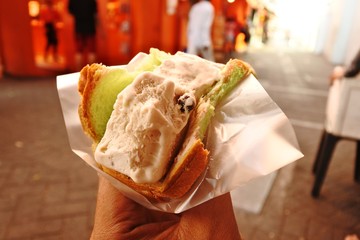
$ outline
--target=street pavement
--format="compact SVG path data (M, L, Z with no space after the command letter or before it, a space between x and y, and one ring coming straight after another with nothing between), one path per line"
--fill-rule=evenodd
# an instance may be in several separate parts
M360 237L360 184L354 181L354 168L356 148L356 143L348 140L342 140L337 145L326 177L319 198L315 199L310 194L313 185L314 177L312 173L312 167L319 144L324 125L326 103L329 85L328 78L333 67L322 55L297 51L265 48L260 50L251 50L247 53L238 56L251 64L257 72L257 77L272 98L284 112L293 124L304 157L280 170L261 213L256 215L242 211L237 213L240 231L242 231L246 239L256 240L269 239L290 240L294 239L311 240L337 240L351 234L356 234Z
M240 210L236 211L239 229L246 240L276 239L281 240L334 240L343 239L348 234L356 234L360 236L360 184L353 181L355 150L355 143L348 140L341 141L337 146L319 198L313 199L310 194L314 178L311 169L323 129L328 88L328 76L333 66L321 55L300 51L263 48L261 49L250 49L246 52L234 56L249 62L256 71L259 81L293 124L304 157L280 169L261 212L256 214ZM5 76L0 82L0 151L0 239L6 240L19 239L24 240L89 239L93 224L97 184L97 176L94 170L89 167L70 150L56 88L55 77L37 78L20 78Z

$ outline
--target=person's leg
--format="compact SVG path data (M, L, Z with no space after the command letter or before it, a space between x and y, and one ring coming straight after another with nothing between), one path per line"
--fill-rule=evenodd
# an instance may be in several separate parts
M44 60L47 61L48 61L49 53L51 46L49 40L47 40L47 41L44 54Z
M187 48L187 53L195 55L198 55L198 53L197 49L195 45L189 42Z
M53 51L54 61L58 62L59 61L58 48L58 43L56 42L53 46Z
M55 62L56 60L56 63L59 59L58 52L58 37L57 32L54 32L54 38L52 44L53 52L53 56Z
M93 35L88 35L87 38L87 43L86 45L88 49L88 63L91 63L89 64L96 62L96 45L95 36Z
M76 33L75 45L76 45L75 62L76 69L81 69L83 66L83 54L85 42L84 41L84 36L82 34L78 33Z
M46 44L44 56L44 60L47 61L49 60L49 53L51 49L52 45L53 38L52 25L50 23L46 23L45 25L46 37L47 42Z
M203 58L208 60L210 61L214 61L214 56L212 47L211 46L209 47L204 47L200 49L201 54Z
M48 45L47 54L51 50L53 60L56 61L58 60L58 40L57 31L55 27L54 23L48 23L47 25L47 29Z

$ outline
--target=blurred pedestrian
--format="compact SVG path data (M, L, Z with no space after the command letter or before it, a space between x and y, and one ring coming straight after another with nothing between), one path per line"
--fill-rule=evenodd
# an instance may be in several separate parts
M269 27L270 13L267 8L264 8L262 12L261 13L260 20L262 28L262 41L265 45L266 44L269 38L268 33Z
M332 85L335 79L342 79L343 77L347 78L351 78L355 77L359 74L360 70L360 48L358 52L352 61L350 65L351 66L346 67L340 66L336 66L333 70L330 76L330 85Z
M187 52L191 54L198 55L210 61L214 61L214 57L211 36L211 30L214 18L214 8L209 0L191 0L192 5L190 9L189 15L187 43Z
M69 12L73 15L75 22L76 51L75 60L78 68L82 66L87 63L91 63L95 62L96 58L95 50L96 50L95 44L96 28L97 8L97 4L96 0L69 0L68 7Z
M238 23L234 17L228 17L225 22L225 37L224 50L225 54L231 54L235 49L236 38L239 32L239 30L240 28Z
M55 8L51 0L46 0L43 5L40 12L40 18L44 21L45 25L46 44L45 49L44 57L47 62L49 59L50 53L52 50L52 56L55 61L59 60L58 59L58 38L56 26L56 23L60 21L60 14Z
M244 23L239 26L240 30L238 31L243 34L244 34L244 41L246 44L247 46L250 42L251 36L249 26L247 22L245 20Z

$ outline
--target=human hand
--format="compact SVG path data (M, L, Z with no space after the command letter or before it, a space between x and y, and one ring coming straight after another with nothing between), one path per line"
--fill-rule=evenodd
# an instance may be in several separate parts
M330 76L330 77L329 81L330 79L329 85L331 86L335 80L343 78L344 74L345 74L345 70L344 68L340 66L335 66Z
M123 195L103 177L99 175L99 185L93 232L92 231L91 240L108 239L220 239L224 240L229 239L241 239L236 222L229 193L208 201L198 206L179 214L166 213L158 211L150 210L135 202Z

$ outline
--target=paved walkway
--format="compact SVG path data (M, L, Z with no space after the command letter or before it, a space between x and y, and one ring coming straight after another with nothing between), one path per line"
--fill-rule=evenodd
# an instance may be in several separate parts
M88 239L92 227L97 184L97 177L94 171L77 158L70 150L64 125L55 84L55 78L31 79L21 79L5 78L0 81L0 99L1 131L0 186L0 239Z
M27 240L58 239L88 239L92 228L97 184L97 175L70 151L55 84L55 78L18 79L7 77L0 81L0 148L1 152L0 163L0 239L6 240L15 239ZM279 51L264 50L252 50L240 57L250 62L257 71L259 80L271 96L283 110L294 124L300 145L305 157L298 161L285 167L279 171L271 192L260 214L253 214L243 211L237 211L240 229L246 240L276 239L281 240L308 240L332 240L343 239L346 234L355 233L360 235L360 184L356 184L353 179L355 144L348 141L341 141L337 148L319 199L313 199L310 195L313 179L311 169L321 134L327 93L327 78L332 66L320 56L307 53Z
M271 192L265 204L262 212L258 215L251 214L244 211L238 213L239 227L247 240L277 239L284 240L300 239L305 240L340 240L349 234L356 234L360 237L360 184L353 182L354 163L356 147L354 142L348 141L340 141L336 148L319 199L313 199L310 194L313 183L312 166L318 146L323 128L328 87L328 76L333 67L321 56L308 53L285 51L277 51L262 49L264 50L254 50L239 56L252 64L258 74L258 78L269 94L286 114L293 124L302 151L305 157L281 169L276 179Z

